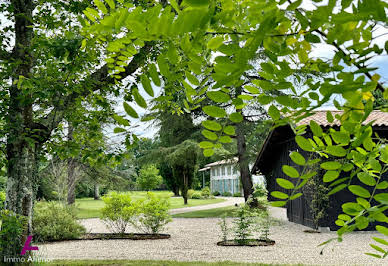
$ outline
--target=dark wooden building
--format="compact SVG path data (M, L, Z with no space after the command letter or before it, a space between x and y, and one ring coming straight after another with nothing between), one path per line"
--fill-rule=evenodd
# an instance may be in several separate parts
M293 181L282 172L282 165L290 165L296 168L300 173L304 168L301 166L297 165L290 159L289 154L293 151L297 151L303 155L306 159L310 157L311 153L301 150L295 141L295 135L289 125L275 128L267 137L252 169L252 174L263 174L266 178L268 192L279 191L289 194L289 191L282 188L276 182L276 178L284 178ZM356 197L349 191L345 189L329 197L324 217L320 219L318 224L314 223L312 208L311 204L314 193L318 193L315 189L310 187L308 191L303 191L303 196L288 202L286 206L288 220L293 222L311 227L319 226L320 227L329 227L331 231L340 228L334 223L339 214L343 213L341 207L344 202L355 201ZM373 131L383 138L388 138L388 113L377 111L373 111L368 118L366 123L372 122ZM308 125L312 119L319 124L325 131L331 127L338 128L340 123L336 120L331 124L326 121L326 111L317 111L315 114L300 121L298 125ZM318 179L321 180L325 170L315 169L318 173ZM308 128L305 137L310 137L313 135ZM374 224L370 224L366 230L374 230ZM340 111L331 111L334 117ZM358 180L356 177L351 183L357 184ZM280 200L269 196L269 200Z

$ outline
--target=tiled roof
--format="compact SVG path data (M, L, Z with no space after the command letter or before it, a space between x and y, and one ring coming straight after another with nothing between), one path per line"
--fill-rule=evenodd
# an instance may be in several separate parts
M309 124L311 120L313 120L322 126L327 126L340 125L340 123L335 117L335 115L339 114L340 115L344 112L342 111L330 111L335 119L333 123L329 123L326 118L326 115L327 111L317 111L312 115L303 119L296 124L299 125L307 125ZM388 114L387 112L377 111L372 111L368 117L365 121L364 124L366 124L372 121L374 121L372 125L375 126L388 126Z

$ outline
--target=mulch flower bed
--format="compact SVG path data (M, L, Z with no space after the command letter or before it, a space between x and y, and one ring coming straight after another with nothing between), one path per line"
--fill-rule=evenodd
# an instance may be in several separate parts
M79 239L82 240L100 240L115 239L119 239L140 240L149 240L164 239L168 239L172 236L168 234L156 234L136 233L127 233L123 234L117 233L87 233L89 234L85 234Z
M247 239L247 240L243 242L239 242L234 240L229 240L217 242L217 245L220 246L252 246L250 247L257 246L270 246L275 244L275 242L274 240L266 239L268 240L262 239Z
M56 242L70 241L87 240L115 240L119 239L136 240L150 240L167 239L171 238L171 235L167 234L157 234L135 233L127 233L123 234L117 233L88 233L78 238L72 239L50 240L46 240L45 243Z
M307 229L302 232L309 233L322 233L320 231L312 229Z

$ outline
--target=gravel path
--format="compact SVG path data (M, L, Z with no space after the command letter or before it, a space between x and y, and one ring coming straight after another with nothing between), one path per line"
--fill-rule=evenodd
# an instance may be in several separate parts
M342 243L334 243L324 249L323 255L320 255L321 248L317 247L318 244L335 236L335 232L316 234L303 233L307 227L284 221L278 226L272 226L270 238L276 241L276 245L269 247L220 247L215 244L220 240L220 232L217 218L188 219L179 218L173 220L168 226L167 233L171 234L171 239L163 240L141 240L137 241L125 240L103 240L58 242L39 246L43 256L52 259L124 259L133 260L167 260L190 261L232 261L294 264L301 263L311 265L387 265L386 260L382 261L362 254L372 250L367 244L372 242L371 237L379 235L374 232L358 232L348 235ZM88 219L81 222L92 232L108 232L103 223L98 219ZM273 207L272 212L280 217L284 217L284 210Z
M225 199L225 201L219 203L203 205L191 207L187 207L175 209L170 210L170 214L176 214L190 212L194 211L205 210L224 207L231 206L232 206L236 204L240 204L244 202L244 198L242 197L216 197L219 198Z

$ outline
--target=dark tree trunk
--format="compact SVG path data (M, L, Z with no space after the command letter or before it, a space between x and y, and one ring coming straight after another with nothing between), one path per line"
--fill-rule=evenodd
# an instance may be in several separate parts
M251 173L249 167L249 160L246 146L246 142L244 126L243 122L239 123L236 123L235 128L236 126L237 149L238 157L238 161L240 172L240 177L243 189L244 197L246 202L251 195L253 200L249 203L251 207L258 207L258 201L253 196L253 191L254 193L252 178ZM236 97L241 95L242 90L241 86L236 89ZM241 109L236 109L236 112L240 112L242 115Z
M184 173L183 176L183 181L182 192L182 196L184 200L184 205L187 205L188 203L187 193L188 191L188 175Z
M243 127L240 122L239 124L236 124L237 143L238 159L239 166L240 172L240 176L243 188L244 196L246 202L253 193L253 184L251 175L249 167L249 162L247 157L246 142L244 133L243 128Z
M75 196L76 176L75 172L76 164L74 158L69 158L67 164L67 204L71 205L75 203ZM68 141L72 141L73 139L73 129L74 129L71 123L69 121L68 136Z
M22 247L21 243L25 240L27 234L32 234L32 220L33 206L38 184L37 175L38 157L41 139L38 139L40 132L37 132L33 120L33 113L31 95L17 87L18 82L22 86L22 78L29 78L32 66L32 57L30 49L33 35L32 18L32 12L34 8L33 1L29 0L24 1L12 1L15 23L15 46L12 52L12 58L19 64L13 69L12 84L9 90L9 105L8 116L6 122L8 132L7 141L7 173L8 177L7 186L7 196L5 206L6 209L20 215L26 216L28 220L28 226L22 237L18 241L11 243L5 243L6 247L1 247L1 259L5 256L18 256ZM15 239L21 236L14 236Z
M176 185L173 186L173 191L171 191L175 194L173 195L177 197L180 196L179 193L179 187Z
M94 200L98 200L100 199L99 188L99 184L96 183L94 186Z

